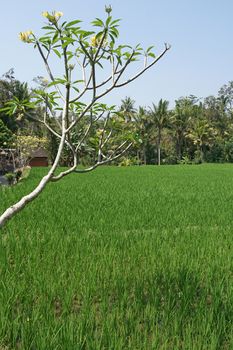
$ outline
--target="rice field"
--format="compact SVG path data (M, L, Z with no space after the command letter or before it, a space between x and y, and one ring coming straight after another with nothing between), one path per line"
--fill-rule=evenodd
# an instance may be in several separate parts
M120 350L124 349L199 350L233 349L233 164L189 166L105 167L84 175L72 175L55 184L50 183L41 196L10 221L1 232L0 247L0 350L43 350ZM26 180L11 188L0 188L0 212L33 188L46 169L39 168L33 170Z

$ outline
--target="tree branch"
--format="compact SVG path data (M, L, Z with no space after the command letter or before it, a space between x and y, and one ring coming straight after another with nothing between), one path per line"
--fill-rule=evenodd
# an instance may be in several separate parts
M130 143L121 153L113 157L107 158L107 159L100 162L98 162L94 165L88 168L84 169L75 169L74 172L77 173L86 173L91 171L95 169L99 166L106 164L115 160L121 157L132 145L132 143Z
M44 62L45 66L50 78L54 83L55 79L53 75L47 60L46 57L45 57L40 45L38 41L36 41L36 44L39 52ZM55 85L55 87L60 96L65 103L65 99L61 91L57 85Z
M157 58L144 68L138 73L134 76L128 80L120 84L114 86L117 87L115 88L121 87L128 84L136 79L140 76L146 71L150 68L162 58L165 54L171 47L170 45L165 44L165 49L163 51Z

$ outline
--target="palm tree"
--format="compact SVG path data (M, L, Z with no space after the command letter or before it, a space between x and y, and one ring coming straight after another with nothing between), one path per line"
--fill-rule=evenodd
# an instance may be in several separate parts
M158 165L162 164L161 163L161 147L162 131L168 124L169 114L168 109L169 101L165 100L160 99L160 100L157 107L154 103L153 103L149 113L152 125L156 127L157 131L157 147L158 161Z
M139 106L138 112L134 115L134 120L136 127L137 132L140 138L140 144L138 152L138 159L142 158L140 162L144 163L146 166L147 160L146 154L146 150L148 143L148 138L149 134L150 120L148 114L148 112L145 107ZM142 156L141 158L141 154L142 152Z
M196 147L200 157L202 163L204 159L204 146L209 146L213 140L214 136L216 135L216 131L209 123L206 119L202 118L197 118L193 123L189 130L187 134L187 138L191 139Z
M176 147L176 155L178 160L181 160L185 143L186 138L185 138L189 125L189 123L193 115L193 103L187 98L182 98L180 99L175 101L176 103L175 107L172 113L171 120L171 124L175 141Z
M15 132L19 129L27 127L28 121L27 116L27 112L32 113L32 108L30 107L31 93L28 87L27 83L23 83L15 79L11 75L10 77L7 71L6 75L4 75L5 79L0 79L0 102L1 112L0 116L9 129ZM9 118L7 112L11 110L11 118Z
M136 110L134 106L135 102L134 100L133 100L129 97L125 97L125 99L121 100L121 103L120 110L123 114L126 122L130 122L133 118L136 112Z

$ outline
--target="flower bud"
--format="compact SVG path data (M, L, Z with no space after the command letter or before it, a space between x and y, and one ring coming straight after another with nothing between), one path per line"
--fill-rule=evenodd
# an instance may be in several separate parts
M44 87L48 86L49 82L49 80L47 78L43 77L41 81L43 87L44 85Z
M42 11L42 16L46 18L50 17L49 16L49 15L48 11L44 11L43 13Z
M59 11L54 11L50 14L48 11L44 11L43 13L42 11L42 16L48 19L49 22L53 24L56 24L58 21L63 15L63 13Z
M105 11L109 16L112 11L112 6L111 5L107 6L106 4L105 9Z
M30 30L25 32L20 32L19 35L20 40L26 43L29 43L33 42L32 38L33 32Z
M59 11L57 13L56 11L54 15L57 21L63 16L63 12Z
M95 36L91 37L90 42L90 46L97 48L99 46L102 39L102 37L96 38L98 37ZM102 44L103 49L104 48L106 47L108 43L106 39L105 38Z

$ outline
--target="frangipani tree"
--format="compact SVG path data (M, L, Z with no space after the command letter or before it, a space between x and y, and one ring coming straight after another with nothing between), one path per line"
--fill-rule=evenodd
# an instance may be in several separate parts
M120 19L113 19L111 15L112 10L110 6L106 8L107 17L104 21L98 18L92 22L92 30L85 30L81 28L79 20L61 22L62 12L42 13L48 22L43 28L45 35L38 38L32 31L20 32L20 39L24 42L33 45L40 55L45 66L49 77L46 89L36 90L35 104L44 103L45 107L44 119L40 120L59 140L59 145L56 157L49 171L41 180L35 189L5 211L0 217L0 228L8 220L38 196L48 183L52 181L57 181L71 173L85 173L93 170L99 166L118 159L130 148L134 141L133 134L115 147L111 143L112 130L111 126L115 114L114 107L101 103L101 99L111 92L132 82L157 63L171 47L165 43L164 50L157 56L152 52L153 46L144 51L139 44L134 48L127 45L120 45L116 43L119 36L118 28ZM98 135L98 157L95 163L86 169L79 168L79 151L95 124L98 120L103 120L103 126ZM72 166L66 170L55 174L65 145L70 148L73 158ZM142 67L131 77L126 76L129 65L142 57ZM64 71L62 76L56 77L52 69L54 56L60 61ZM76 127L85 117L86 127L81 135L76 132ZM53 128L48 122L48 118L55 118L58 126ZM108 75L100 81L98 77L107 72L107 67L109 71ZM56 111L62 110L62 115L60 119L56 118ZM74 138L75 133L79 135L78 140Z

